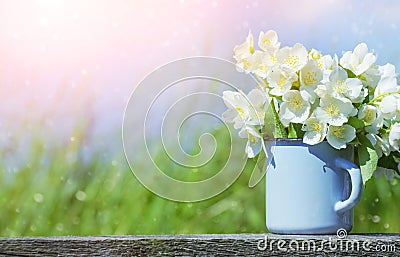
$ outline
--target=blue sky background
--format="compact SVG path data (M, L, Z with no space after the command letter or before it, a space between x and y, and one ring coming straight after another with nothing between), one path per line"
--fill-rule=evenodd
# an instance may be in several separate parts
M217 1L182 0L164 1L94 1L39 0L26 2L21 0L1 0L0 5L0 121L0 148L15 147L16 156L23 156L29 152L27 146L32 138L39 137L48 142L48 146L59 145L74 138L74 128L85 122L91 123L86 146L87 151L104 151L106 157L110 150L121 154L122 148L120 134L123 112L130 94L140 81L157 67L174 60L191 56L213 56L232 60L232 48L243 41L250 29L256 36L262 30L276 29L282 45L292 45L297 42L330 54L351 50L360 42L366 42L378 55L378 64L392 63L400 68L400 1L352 1L338 0L318 1L312 0L286 1Z

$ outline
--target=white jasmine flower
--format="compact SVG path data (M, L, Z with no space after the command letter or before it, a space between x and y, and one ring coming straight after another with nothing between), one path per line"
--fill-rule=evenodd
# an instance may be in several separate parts
M396 77L395 68L392 64L387 64L379 67L379 71L381 75L380 79L374 92L374 97L377 97L385 93L392 92L396 92L399 90L399 86L397 85L397 81Z
M247 131L248 137L248 141L246 145L246 150L245 150L249 158L253 158L260 153L260 152L263 148L264 141L262 137L258 131L253 128L249 129L248 127Z
M268 52L256 51L255 51L251 59L249 59L250 70L255 74L261 78L265 79L269 74L272 70L272 68L275 64L274 57L269 54Z
M392 95L388 95L383 98L379 106L384 118L387 119L391 119L400 120L400 95L398 94L394 94Z
M358 118L361 119L370 124L376 119L377 115L378 108L375 106L364 104L363 104L360 109L358 113Z
M240 60L244 58L243 57L247 56L250 54L254 53L254 40L251 31L249 31L249 33L244 43L241 44L234 47L234 57L236 60Z
M257 89L253 89L246 97L243 92L224 91L222 97L226 106L229 108L222 114L222 118L227 122L234 122L234 129L239 129L246 125L257 125L262 126L264 123L265 109L265 105L266 99L265 95L262 91Z
M331 56L327 55L322 57L320 61L322 64L323 76L322 83L324 84L329 81L329 78L331 74L333 71L339 69L337 68L341 68L339 65L339 60L337 55L335 53L333 57L333 59Z
M311 49L310 50L308 54L310 60L318 60L322 58L323 56L321 52L313 48Z
M378 83L381 78L381 73L379 70L379 66L375 64L372 64L370 68L361 75L361 76L364 80L363 79L363 83L366 88L370 88L371 92L369 93L373 94L375 89L376 88Z
M244 71L247 73L251 72L250 71L252 55L254 52L254 40L251 31L249 31L249 33L244 43L241 44L234 47L234 57L237 62L238 71Z
M356 78L348 78L347 72L343 69L339 67L338 69L333 70L329 77L329 81L325 83L326 88L327 92L325 92L333 97L338 98L345 98L349 99L353 102L362 102L364 98L363 90L363 86L362 82Z
M223 120L230 123L234 123L234 129L238 129L242 128L245 124L244 123L249 112L248 108L248 103L245 97L242 92L227 91L223 91L223 98L225 105L229 108L222 115Z
M323 141L326 135L328 127L326 123L322 122L315 117L316 116L312 116L306 120L303 125L302 130L306 132L305 133L303 138L303 142L310 145L314 145Z
M307 63L308 61L308 54L306 48L301 44L297 43L292 47L285 47L278 50L277 55L277 59L282 68L289 71L296 72L303 68Z
M265 51L270 53L272 55L278 50L280 46L280 42L278 41L278 37L276 32L272 30L270 30L266 32L260 32L259 36L258 45L260 48L261 49Z
M239 136L243 138L247 138L248 139L245 150L246 153L249 158L253 158L260 153L260 151L264 148L263 143L264 145L264 141L261 134L257 129L252 126L248 125L247 125L239 132Z
M389 143L392 149L399 151L400 135L400 123L395 123L391 128L389 134Z
M292 85L292 83L298 79L297 75L296 74L291 72L287 72L281 69L277 68L272 71L267 77L267 81L270 87L271 87L270 94L277 96L281 96L283 95L291 89Z
M391 150L391 149L389 141L388 134L386 133L381 136L374 134L370 134L366 135L367 137L371 142L375 149L377 153L379 158L383 156L383 154L387 156L390 154Z
M400 170L400 159L396 155L400 150L400 77L396 72L395 67L390 64L379 66L375 63L377 56L363 43L359 44L351 51L344 52L340 59L335 55L324 55L316 49L307 50L303 45L298 43L290 47L281 47L276 31L270 30L266 32L260 32L257 43L260 50L255 50L253 34L249 32L245 42L235 47L234 52L238 70L254 74L258 82L257 89L250 91L247 95L240 91L236 92L228 91L223 92L223 99L228 108L223 114L223 120L234 123L234 127L239 130L239 136L248 139L245 151L249 158L253 158L263 150L267 153L263 137L271 137L268 133L269 129L263 130L267 110L272 102L279 119L286 129L281 134L292 132L287 127L293 123L302 124L303 142L314 146L326 139L331 146L337 149L343 149L358 136L366 136L375 149L379 157L395 155L396 167ZM375 174L383 173L389 178L393 178L394 171L378 167ZM372 166L362 166L364 172L373 172ZM351 118L355 116L360 120ZM282 124L272 124L277 126Z
M321 82L322 83L318 85L314 92L321 98L326 96L328 94L326 85L324 85L330 81L330 76L333 71L338 69L339 67L338 62L338 58L336 54L335 54L333 58L327 55L328 56L323 56L321 60L325 58L329 59L328 60L325 66L323 64L323 78Z
M290 122L291 123L301 123L305 121L308 117L310 112L310 104L305 100L303 98L300 92L296 90L290 90L283 95L282 99L283 101L280 107L279 116L284 126L288 126Z
M382 66L378 66L378 69L380 73L382 78L389 78L396 77L395 66L389 63L386 64Z
M391 151L390 147L389 138L387 134L385 134L380 137L376 135L375 134L376 142L377 142L376 145L377 146L379 150L377 150L379 157L383 156L381 155L383 154L387 156L389 155Z
M345 52L340 60L340 65L345 68L350 70L357 76L368 70L372 64L374 64L376 60L376 55L372 52L368 52L368 48L366 44L364 43L360 43L360 44L356 46L353 52L349 51Z
M300 71L300 91L302 91L303 95L306 95L308 100L312 103L314 103L316 96L316 95L314 91L319 83L320 83L323 77L323 72L318 67L318 63L314 60L310 60Z
M347 143L351 142L356 136L355 132L356 132L354 128L351 126L347 124L346 124L342 126L329 126L327 134L327 140L330 145L335 148L338 149L346 148Z
M249 101L249 110L250 108L249 117L249 124L254 125L264 125L264 122L265 112L268 106L266 105L269 103L269 99L264 92L258 89L253 89L248 93L247 98Z
M320 99L320 107L317 107L314 112L315 116L320 120L334 126L340 126L348 121L348 117L356 115L357 111L349 100L345 99L339 99L328 96Z
M365 104L363 104L360 108L358 114L358 118L371 125L364 127L367 132L375 134L378 133L380 128L382 128L383 124L383 117L381 113L376 106Z
M327 71L331 71L333 67L332 66L334 63L334 59L329 55L324 55L319 51L313 48L308 53L309 60L315 60L317 63L319 69L324 72ZM335 67L339 66L337 65L338 61L336 61L336 63ZM335 55L336 56L336 60L337 60L337 56Z
M332 71L338 67L338 58L336 54L335 54L333 59L331 55L326 55L322 56L318 61L317 60L319 69L321 69L323 73L322 83L323 83L329 80L329 76Z
M316 95L320 98L328 97L329 96L328 92L328 88L327 88L326 84L319 84L314 91L315 94L316 92Z
M334 69L338 67L338 58L336 54L335 53L334 57L333 57L329 55L323 55L321 58L317 60L318 64L318 67L323 70L330 70Z

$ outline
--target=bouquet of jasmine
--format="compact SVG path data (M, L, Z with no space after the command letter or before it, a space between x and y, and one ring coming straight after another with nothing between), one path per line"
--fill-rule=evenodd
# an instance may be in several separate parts
M250 32L244 43L234 48L234 56L239 71L250 73L259 81L258 86L246 94L240 91L223 91L223 99L228 108L222 117L228 122L233 122L241 137L248 139L245 151L250 159L260 154L265 155L267 151L265 145L265 138L302 138L304 143L311 145L317 144L325 140L334 148L341 149L350 145L354 146L356 163L360 166L364 183L376 172L383 172L387 175L398 175L400 167L399 145L400 141L400 91L394 66L389 63L381 67L375 63L377 58L376 54L369 50L365 43L358 44L353 51L344 52L342 57L325 55L314 49L307 50L303 45L298 43L291 47L281 47L275 30L259 34L258 45L260 50L255 50L253 36Z

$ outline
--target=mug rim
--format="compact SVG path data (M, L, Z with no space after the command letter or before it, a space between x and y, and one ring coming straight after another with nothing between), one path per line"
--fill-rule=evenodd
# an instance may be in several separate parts
M303 138L264 138L264 141L271 142L303 142Z

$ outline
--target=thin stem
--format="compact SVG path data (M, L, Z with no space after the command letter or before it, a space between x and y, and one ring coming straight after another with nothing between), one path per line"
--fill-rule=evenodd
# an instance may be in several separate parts
M379 95L373 98L373 99L368 102L369 105L375 103L377 101L381 100L385 97L389 95L396 94L400 93L399 92L399 91L395 92L387 92Z

